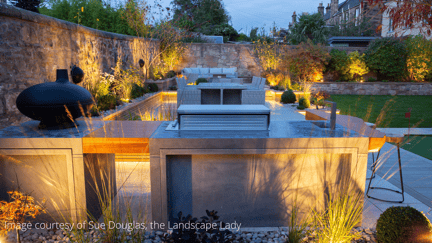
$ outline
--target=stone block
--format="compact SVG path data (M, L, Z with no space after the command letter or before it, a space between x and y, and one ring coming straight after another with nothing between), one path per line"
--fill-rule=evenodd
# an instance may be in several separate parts
M5 96L5 107L7 112L13 112L17 111L16 103L16 99L20 93L21 92L8 92Z

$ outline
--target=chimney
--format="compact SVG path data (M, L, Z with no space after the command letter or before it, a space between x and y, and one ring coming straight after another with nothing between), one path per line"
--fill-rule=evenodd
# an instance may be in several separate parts
M292 16L292 23L293 25L297 22L296 19L297 16L295 10Z
M326 14L329 13L330 13L330 4L328 4L326 8Z
M338 11L339 0L331 0L330 9L331 7L330 11L331 9L330 17L334 16L334 13L335 15Z
M323 3L319 3L318 9L318 13L322 14L320 15L323 16L324 16L324 8Z

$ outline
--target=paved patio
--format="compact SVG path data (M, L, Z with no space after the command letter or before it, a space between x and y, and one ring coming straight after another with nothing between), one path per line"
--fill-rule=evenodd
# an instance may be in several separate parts
M428 218L432 221L432 212L429 213L432 206L432 161L405 150L401 148L401 157L403 168L403 175L405 191L405 199L404 203L388 203L379 201L372 199L365 198L362 227L375 228L377 220L381 213L391 206L404 206L409 205L425 213ZM124 201L121 205L122 210L125 210L124 205L130 203L134 212L151 212L150 205L145 203L150 201L150 162L116 162L117 178L117 183L119 191L119 198ZM377 175L373 182L373 185L394 189L400 188L397 160L396 146L386 143L381 150ZM291 105L283 105L277 102L270 102L266 101L266 106L271 109L271 121L292 120L305 120L304 116L296 112ZM400 195L393 193L380 190L381 191L371 191L372 196L379 192L379 198L384 198L398 200ZM370 154L368 160L369 168L372 162L372 155ZM147 222L151 220L150 213L147 213ZM368 168L368 177L370 177L371 172ZM369 180L365 181L367 187ZM393 132L398 130L393 129Z

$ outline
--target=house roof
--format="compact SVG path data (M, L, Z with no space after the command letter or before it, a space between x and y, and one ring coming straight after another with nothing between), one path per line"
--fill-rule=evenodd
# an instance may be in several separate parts
M352 42L362 42L369 41L369 42L374 40L380 37L361 37L343 36L333 36L335 37L331 37L328 39L328 43L331 44L334 42L345 42L343 43Z

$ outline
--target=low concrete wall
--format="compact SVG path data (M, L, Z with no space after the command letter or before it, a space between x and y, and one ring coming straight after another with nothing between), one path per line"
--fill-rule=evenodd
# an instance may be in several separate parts
M363 83L343 82L328 82L320 83L318 82L313 84L311 91L325 91L331 94L361 95L432 95L432 83L417 83L395 82L367 82Z
M137 103L125 107L118 111L107 116L102 119L105 120L128 120L137 116L143 115L147 112L153 114L157 113L157 110L161 108L165 103L169 103L167 105L173 104L168 108L174 109L174 113L177 108L176 103L177 91L171 91L169 92L160 92Z

